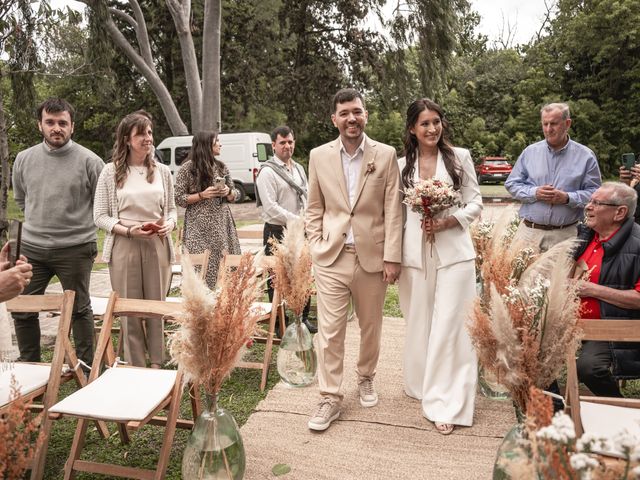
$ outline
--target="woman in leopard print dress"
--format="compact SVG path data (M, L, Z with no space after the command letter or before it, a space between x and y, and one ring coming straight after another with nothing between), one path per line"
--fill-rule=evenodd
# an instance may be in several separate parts
M234 220L227 202L233 202L238 195L226 165L214 157L220 153L221 146L215 132L201 132L193 136L191 151L187 160L181 167L176 176L175 193L175 203L179 206L186 208L184 223L183 243L189 253L196 254L211 250L206 279L209 288L213 289L216 284L220 262L224 254L240 254L240 246ZM216 184L216 179L224 178L224 183Z

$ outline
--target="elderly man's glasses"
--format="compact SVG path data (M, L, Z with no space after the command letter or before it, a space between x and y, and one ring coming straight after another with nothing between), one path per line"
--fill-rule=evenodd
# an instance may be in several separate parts
M618 207L622 205L618 204L612 203L598 201L598 200L591 199L588 203L592 204L592 205L597 207L602 206Z

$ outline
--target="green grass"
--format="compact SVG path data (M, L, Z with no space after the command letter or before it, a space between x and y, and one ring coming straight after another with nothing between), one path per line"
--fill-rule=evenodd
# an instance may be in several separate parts
M131 444L122 445L114 425L110 424L111 437L105 440L99 437L94 425L90 425L86 445L81 458L141 468L154 468L162 442L164 428L148 425L131 435ZM260 392L261 370L236 369L224 384L219 396L219 405L230 411L240 426L244 424L258 403L279 380L275 364L276 346L274 349L267 386L264 392ZM69 417L54 422L50 438L45 475L46 479L63 479L62 471L70 450L77 422ZM173 442L166 479L181 479L181 464L182 454L190 431L178 429ZM263 357L264 345L255 344L248 354L247 360L254 361ZM181 411L183 418L191 418L191 409L187 391L182 396ZM65 397L76 390L75 382L68 382L61 389L60 398ZM79 474L75 477L80 480L89 480L97 477L89 474ZM50 349L43 357L52 355Z
M163 429L149 424L131 435L132 442L128 445L122 445L113 425L110 425L111 438L104 440L98 436L95 426L91 425L84 452L82 458L108 462L141 468L152 468L162 444ZM244 424L267 393L279 380L275 361L278 347L274 346L266 390L260 393L261 370L235 369L230 377L224 384L219 396L219 404L233 414L239 426ZM63 478L62 471L70 449L77 422L72 419L64 418L54 422L48 450L45 478L55 480ZM166 479L177 480L181 478L181 458L190 432L178 429L173 442ZM384 310L384 316L401 316L398 304L397 285L391 285L388 290ZM264 345L256 343L249 351L246 359L250 361L261 361L264 350ZM191 418L190 404L187 392L182 396L181 409L183 418ZM73 381L61 386L60 398L66 397L78 388ZM78 474L76 478L80 480L88 480L97 477L87 474ZM42 354L45 361L50 359L52 353L50 348ZM311 320L315 320L315 311L311 310Z

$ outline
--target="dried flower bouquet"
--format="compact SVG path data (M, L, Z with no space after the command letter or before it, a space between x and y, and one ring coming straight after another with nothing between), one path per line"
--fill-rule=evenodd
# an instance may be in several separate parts
M262 284L256 273L256 258L248 253L243 255L237 268L231 272L223 270L216 289L213 293L196 274L187 255L183 255L182 264L183 278L182 291L184 299L184 312L177 320L180 326L170 340L170 352L173 360L184 372L185 380L202 385L207 393L214 396L218 393L223 382L241 357L247 342L255 330L260 314L252 305L262 293Z
M528 394L530 387L547 388L559 373L568 350L575 349L579 340L579 331L576 324L579 317L580 300L576 292L575 283L568 278L574 264L571 254L576 242L569 240L557 245L542 255L537 255L532 248L511 240L508 232L506 237L494 235L487 244L482 265L483 294L476 300L469 324L469 331L481 365L496 376L499 382L507 388L516 406L523 412L527 411ZM509 231L506 227L510 221L503 219L496 224L496 231Z
M295 316L295 324L298 347L297 355L304 364L306 370L315 364L314 352L305 348L304 343L303 327L301 321L301 316L310 295L313 281L312 270L312 261L308 242L305 233L304 218L300 217L288 223L282 238L279 242L271 238L272 251L275 261L273 280L274 286L280 293L286 304L293 312Z
M525 436L517 447L519 451L509 459L501 458L501 467L513 478L524 479L537 478L567 480L628 480L640 478L640 439L623 431L614 438L597 438L587 433L576 440L574 425L570 417L560 412L554 415L551 399L536 388L532 388L529 397L530 408L525 421ZM602 456L593 455L597 451L612 451L621 451L623 459L618 462L604 462Z
M309 298L313 281L311 268L312 263L309 245L305 235L304 219L299 217L289 222L280 241L273 238L270 241L275 262L273 281L275 287L280 293L287 305L294 313L296 317L300 317Z
M20 397L19 388L14 376L12 374L10 389L10 404L5 412L0 418L0 479L22 479L25 471L30 466L35 452L39 445L45 440L41 430L33 442L33 437L38 430L42 419L42 413L34 417L29 409L29 405Z
M425 224L431 222L436 215L452 207L460 205L460 195L451 184L435 178L418 181L413 187L405 188L403 203L410 207L412 211L420 214L422 221L423 229ZM432 245L435 239L432 233L426 238Z

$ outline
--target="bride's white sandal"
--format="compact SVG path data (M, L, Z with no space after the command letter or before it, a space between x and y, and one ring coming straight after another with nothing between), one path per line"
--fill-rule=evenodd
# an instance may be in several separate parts
M436 429L440 434L444 435L448 435L452 433L454 429L454 425L452 424L445 423L439 422L434 422Z

